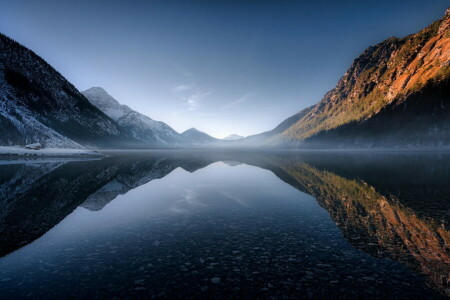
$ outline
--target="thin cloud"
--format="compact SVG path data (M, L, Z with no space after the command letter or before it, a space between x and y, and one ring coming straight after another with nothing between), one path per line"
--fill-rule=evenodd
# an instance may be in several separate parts
M223 106L222 107L223 110L230 109L232 107L245 102L249 100L254 93L255 92L250 92L245 94L236 100L229 103Z
M202 100L211 94L211 92L206 92L199 88L196 84L192 83L195 79L193 74L189 70L179 65L177 67L182 71L182 75L185 76L188 83L183 83L172 87L172 92L180 99L184 101L184 105L188 108L184 110L190 112L198 110L199 107ZM172 115L178 115L184 111L177 111Z
M185 103L188 107L188 111L193 111L197 110L200 104L201 100L203 100L203 99L211 94L211 92L207 92L195 91L195 93L187 97L184 97Z
M194 99L194 96L193 96L189 98L186 103L188 106L188 111L192 111L197 110L198 106L198 100Z
M191 90L195 87L191 84L180 84L182 85L178 85L172 88L172 91L175 93Z

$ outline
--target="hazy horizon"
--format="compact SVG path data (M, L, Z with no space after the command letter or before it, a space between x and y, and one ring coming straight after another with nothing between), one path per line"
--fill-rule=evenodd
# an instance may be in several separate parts
M283 3L268 1L221 2L183 1L137 1L132 6L120 1L61 3L53 1L0 1L0 31L34 51L48 62L81 91L99 85L121 103L154 119L165 122L179 132L194 127L220 139L233 133L245 136L269 130L296 112L319 101L325 93L333 87L358 55L365 49L391 36L401 37L415 32L442 17L449 1L379 1L372 3L357 1L333 2L292 1Z

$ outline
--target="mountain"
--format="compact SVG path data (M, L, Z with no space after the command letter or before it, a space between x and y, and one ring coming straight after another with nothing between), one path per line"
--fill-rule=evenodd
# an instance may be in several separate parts
M114 121L94 106L69 82L58 72L35 53L0 33L0 145L23 145L38 142L47 147L70 148L81 148L85 145L90 146L109 146L121 143L128 138Z
M194 128L191 128L180 134L184 137L185 143L192 145L203 145L216 143L220 141L220 140L213 137L209 135Z
M232 135L229 135L223 138L223 140L239 140L245 137L240 135L234 134L230 134Z
M265 138L271 143L286 143L305 146L361 147L374 146L378 147L391 146L431 146L450 145L450 9L448 9L444 17L417 33L403 38L390 38L374 46L367 48L352 64L348 70L333 89L327 93L319 103L299 114L300 118L275 135L268 134Z
M115 121L121 129L128 133L135 139L139 141L144 145L154 145L159 146L170 145L174 145L182 142L182 136L165 123L158 121L156 121L140 113L133 110L126 105L122 105L102 88L98 87L93 87L81 93L91 102L91 103Z

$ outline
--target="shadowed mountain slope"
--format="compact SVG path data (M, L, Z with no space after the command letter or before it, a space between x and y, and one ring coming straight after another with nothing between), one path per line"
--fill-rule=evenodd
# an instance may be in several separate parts
M39 142L47 147L70 148L80 148L84 145L93 146L104 146L119 145L130 138L120 130L114 121L94 106L70 83L60 74L40 57L30 50L0 33L0 145L23 145L29 143Z

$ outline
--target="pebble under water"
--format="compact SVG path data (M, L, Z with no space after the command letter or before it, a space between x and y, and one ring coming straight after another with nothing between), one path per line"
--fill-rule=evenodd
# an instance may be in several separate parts
M352 298L446 299L446 282L441 286L433 286L434 275L423 273L408 247L379 246L382 227L370 229L376 237L362 237L361 228L371 228L379 223L361 224L363 220L377 219L364 211L366 203L340 202L331 195L340 195L332 187L329 177L338 188L350 185L358 198L364 190L369 196L383 188L368 187L330 167L326 170L305 160L275 163L275 167L268 169L266 160L258 166L255 161L216 159L192 168L193 158L185 159L158 157L109 161L104 166L99 162L75 162L7 165L1 166L10 177L2 182L3 196L20 187L19 174L30 174L30 168L39 173L35 182L29 182L15 198L25 201L39 201L56 193L68 201L46 202L46 207L22 206L29 210L24 218L13 210L22 205L4 196L5 213L1 224L4 236L16 236L20 230L24 236L13 245L10 239L0 244L5 249L13 249L0 258L0 299L106 298L111 299L142 298L234 298L313 299ZM68 210L42 232L47 216ZM439 266L441 274L448 270L448 261L444 258ZM351 216L351 211L364 217L360 220ZM364 247L376 247L376 255ZM102 184L97 187L89 183L93 180ZM417 218L428 219L416 212ZM348 203L353 203L354 208L348 209ZM349 194L344 194L342 198L348 200ZM388 221L390 215L382 210ZM72 193L70 198L63 193Z

